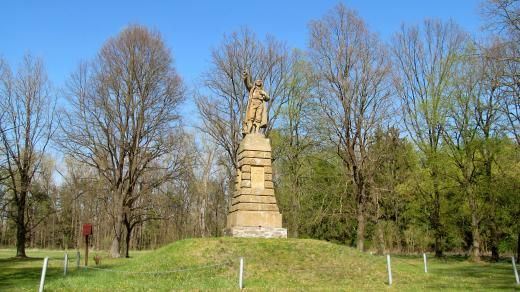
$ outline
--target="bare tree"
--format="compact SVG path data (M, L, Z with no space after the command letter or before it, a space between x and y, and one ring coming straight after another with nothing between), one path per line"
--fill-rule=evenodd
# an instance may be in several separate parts
M223 225L225 216L225 212L226 204L223 211L217 199L225 199L220 197L218 185L215 184L219 174L225 174L222 165L218 165L219 156L225 155L216 145L209 140L206 134L201 139L200 148L198 151L195 162L199 167L194 169L195 173L193 179L196 180L194 191L196 208L195 213L198 214L196 219L198 227L199 235L204 237L210 234L217 236L221 232L218 227ZM211 228L213 223L216 228Z
M191 171L194 167L193 163L194 157L193 143L190 143L191 137L181 132L176 135L172 135L166 138L171 139L170 143L170 151L161 157L150 163L148 170L140 176L134 188L135 196L135 201L131 204L124 205L123 224L126 228L125 249L125 257L129 258L130 243L132 232L136 226L145 222L153 220L166 220L171 215L164 213L162 209L157 207L162 201L165 194L160 187L168 180L177 180L183 177L184 174Z
M427 195L430 199L428 214L430 219L430 224L434 232L436 256L442 256L444 234L441 215L441 207L442 197L440 187L441 178L439 152L442 140L442 131L445 126L447 111L447 99L451 97L453 89L452 82L459 56L463 54L466 35L452 22L443 23L439 21L425 20L422 30L416 26L404 27L395 35L393 50L395 58L395 77L394 82L397 93L402 102L405 125L412 140L424 156L432 181L432 192L427 191Z
M9 201L14 207L9 210L9 216L15 221L17 228L16 242L17 248L17 257L26 257L25 249L27 233L41 221L37 220L29 221L27 217L28 202L32 195L31 190L36 172L39 170L53 132L55 97L52 96L50 83L47 77L42 60L26 55L16 74L12 72L5 62L0 61L0 76L0 107L2 111L2 118L0 124L0 137L2 161L0 165L0 173L7 175L8 181L5 185L5 192L10 196Z
M510 131L514 136L518 145L520 145L520 73L520 12L520 1L516 0L489 0L482 3L481 12L487 21L485 27L492 32L496 33L493 45L483 50L483 54L487 62L494 61L496 67L500 68L499 74L495 76L495 85L500 92L503 109L510 127Z
M509 130L513 135L516 140L517 145L520 147L520 47L519 41L505 45L505 53L508 57L505 58L503 62L503 70L499 77L499 82L501 86L501 94L502 110L506 115L507 120L509 124Z
M200 95L197 100L197 106L202 119L201 130L212 138L216 144L224 150L228 156L230 163L226 163L229 177L233 179L237 161L237 151L241 137L242 123L248 96L241 75L243 70L250 72L255 79L262 79L266 90L271 98L267 108L268 112L268 122L265 135L268 135L278 117L281 107L287 100L286 78L290 69L289 54L285 45L277 41L272 37L267 37L265 43L260 42L250 30L244 29L233 33L229 36L225 36L220 47L212 51L211 68L204 75L204 84L207 90Z
M112 257L119 257L123 220L142 195L171 178L174 173L176 161L158 161L174 150L177 144L175 132L180 120L177 110L184 96L184 90L181 80L172 65L173 61L159 34L140 26L130 26L122 31L117 37L109 39L104 45L96 58L90 63L80 65L79 69L72 75L68 86L71 98L69 110L63 113L61 128L63 134L59 142L66 152L79 161L97 170L102 178L108 182L109 189L106 200L111 206L110 211L114 235L110 252ZM158 181L144 184L142 180L148 173L158 171L163 174Z
M390 82L391 65L385 48L374 33L369 32L363 20L353 11L340 4L320 20L310 22L310 57L318 82L317 93L325 121L326 131L331 141L337 149L337 153L343 161L354 187L354 198L356 203L357 231L357 249L364 250L364 244L367 213L366 207L369 195L369 183L373 174L371 168L369 148L374 141L373 136L376 129L387 118L391 95Z
M482 3L481 13L487 20L485 28L492 30L500 34L503 34L511 36L517 40L520 38L520 0L488 0Z

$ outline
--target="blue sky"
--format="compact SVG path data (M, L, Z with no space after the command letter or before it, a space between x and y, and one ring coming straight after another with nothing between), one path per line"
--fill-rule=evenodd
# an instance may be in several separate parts
M338 2L329 0L321 1L188 1L16 1L0 2L0 53L13 67L18 65L24 53L29 52L43 58L50 78L56 87L61 86L80 61L93 58L107 38L114 36L128 24L141 24L160 31L167 45L172 51L176 61L176 67L189 86L194 86L208 66L211 49L218 46L224 35L247 25L261 39L268 33L285 42L291 47L306 48L308 35L307 24L311 20L320 18ZM342 2L348 7L355 9L368 24L371 30L379 33L384 40L389 40L392 34L399 29L401 23L419 23L425 18L453 19L469 32L477 32L481 24L478 8L480 1L474 0L448 0L426 1L398 0L388 1L364 0L346 1Z

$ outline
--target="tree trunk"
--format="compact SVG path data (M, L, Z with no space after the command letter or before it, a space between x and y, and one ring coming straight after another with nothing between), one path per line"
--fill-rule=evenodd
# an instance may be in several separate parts
M491 210L489 210L489 215L491 216L490 229L490 247L492 255L491 257L492 261L499 261L498 238L499 236L496 221L496 200L495 193L492 189L492 158L486 150L485 155L486 159L485 162L485 166L486 188L487 196L490 203Z
M378 254L384 254L386 250L386 248L384 238L384 233L383 228L380 223L379 225L378 223L377 230L377 235L379 243L378 246L378 251L377 249Z
M126 225L125 224L126 228L126 239L125 244L126 242L125 257L128 258L129 258L129 249L130 245L131 235L132 228L130 226Z
M120 247L121 231L121 227L115 226L116 230L114 236L111 246L110 251L110 256L113 258L119 258L120 256Z
M470 187L466 185L467 195L470 201L471 215L471 220L472 238L473 242L472 243L472 251L471 259L476 262L480 261L480 241L479 219L477 216L478 213L476 200L474 192L470 188Z
M476 262L480 261L480 233L479 229L477 216L474 210L472 210L472 224L471 222L472 228L472 236L473 240L472 247L472 261Z
M491 242L491 254L492 252L491 260L497 262L499 259L498 240L498 233L497 229L496 222L493 220L490 225L491 229L490 228Z
M358 220L357 231L357 249L361 251L364 251L364 246L365 226L365 219L364 212L362 204L361 203L358 207L357 222Z
M291 208L290 227L289 232L293 238L298 238L299 221L300 207L299 203L300 189L300 183L297 177L296 176L298 175L294 173L297 172L294 170L292 175L296 178L292 180L293 192L291 192Z
M358 197L357 220L357 241L356 246L357 244L357 249L361 251L364 251L365 228L365 216L364 211L365 213L364 206L365 190L363 184L359 184L361 185L358 185Z
M432 216L433 225L435 241L435 257L439 258L443 256L442 237L440 225L440 203L437 198L438 196L439 195L435 195L436 199L435 200L434 214Z
M122 222L122 217L121 212L119 212L114 223L114 236L110 250L110 256L113 258L118 258L121 256L120 253L120 245L122 234L122 226L121 220Z
M27 232L25 224L25 220L26 198L26 193L22 192L18 201L17 209L17 217L16 221L17 229L17 244L16 242L17 249L16 258L26 258L25 246L26 242L26 232Z
M297 238L298 238L299 234L298 232L299 226L298 217L299 219L299 212L298 207L294 201L291 209L292 209L290 221L290 226L289 231L290 237Z
M439 258L443 256L443 243L442 245L443 238L443 234L441 220L441 197L439 189L438 174L435 168L432 173L434 188L434 208L433 213L431 216L431 221L435 239L435 257Z

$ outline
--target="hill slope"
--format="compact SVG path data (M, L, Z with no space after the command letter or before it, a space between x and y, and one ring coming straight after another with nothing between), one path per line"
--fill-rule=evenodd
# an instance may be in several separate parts
M46 283L46 291L125 291L134 290L143 291L202 290L238 290L238 275L239 257L245 257L244 285L246 290L291 290L295 291L310 290L335 291L378 291L388 288L385 257L361 253L352 248L322 241L306 239L269 239L208 238L182 240L153 251L138 252L133 259L102 259L102 264L77 271L74 267L66 278L62 274L62 263L57 259L50 262L49 271ZM470 263L460 258L453 258L442 260L429 259L429 274L423 273L422 256L392 256L394 280L391 290L408 291L429 290L473 290L477 289L496 290L515 290L514 278L510 264L506 262L496 264L484 263ZM38 260L35 267L31 277L39 276L42 263ZM37 278L27 282L33 291L37 286ZM9 287L16 290L30 287L16 285ZM71 260L70 266L74 266L75 261ZM0 284L2 275L0 271Z
M59 281L52 281L48 284L49 289L85 288L105 290L112 288L144 290L151 289L169 290L174 289L234 289L238 287L239 258L243 256L245 263L244 284L247 289L259 288L266 289L317 289L322 288L326 290L351 288L355 290L370 288L386 288L386 269L384 259L357 252L351 248L322 241L306 239L277 239L273 240L261 239L217 238L182 240L152 252L143 253L130 260L106 261L98 268L108 268L114 271L88 270ZM136 274L140 272L161 272L181 270L182 271L160 274ZM128 271L134 274L115 271Z

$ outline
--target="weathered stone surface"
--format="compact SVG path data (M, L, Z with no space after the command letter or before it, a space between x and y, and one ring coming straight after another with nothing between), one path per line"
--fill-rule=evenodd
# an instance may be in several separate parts
M274 185L272 181L272 166L270 141L261 134L255 133L250 133L245 136L239 147L238 154L238 159L237 180L235 186L235 192L232 200L227 219L227 234L231 236L250 237L263 237L267 238L276 237L287 237L287 230L282 227L282 216L279 211L274 194Z
M241 167L243 165L262 166L270 166L271 164L271 159L252 158L244 158L239 161L239 167Z
M260 238L287 238L287 229L283 228L263 227L256 227L236 226L238 227L233 227L225 229L225 234L229 236L237 237Z
M258 195L263 196L261 195L268 196L274 196L274 189L267 189L249 188L242 188L236 192L235 195L235 196L240 195Z
M234 197L231 204L234 205L240 202L245 203L259 203L276 204L276 198L273 196L267 196L247 195L239 195L241 196Z
M243 179L240 183L240 187L243 188L250 188L251 186L251 182L252 181L248 180Z
M271 156L271 152L261 151L254 151L246 150L240 153L239 152L238 158L239 160L245 158L254 158L269 159L273 158Z
M240 188L240 183L242 179L242 175L240 169L237 169L237 173L235 179L235 190L240 190L241 186Z
M261 189L265 189L265 174L264 167L262 166L252 166L251 169L251 188Z
M246 135L242 141L239 146L238 153L248 150L271 152L271 148L269 139L264 136L263 134L259 134L253 133L254 134L250 134Z
M252 226L259 227L257 226L267 227L271 227L282 228L282 215L277 211L259 211L237 210L239 211L229 212L227 219L227 227L248 226Z
M278 208L276 203L272 204L250 203L244 203L240 202L230 207L230 212L239 211L237 210L250 211L278 211Z

